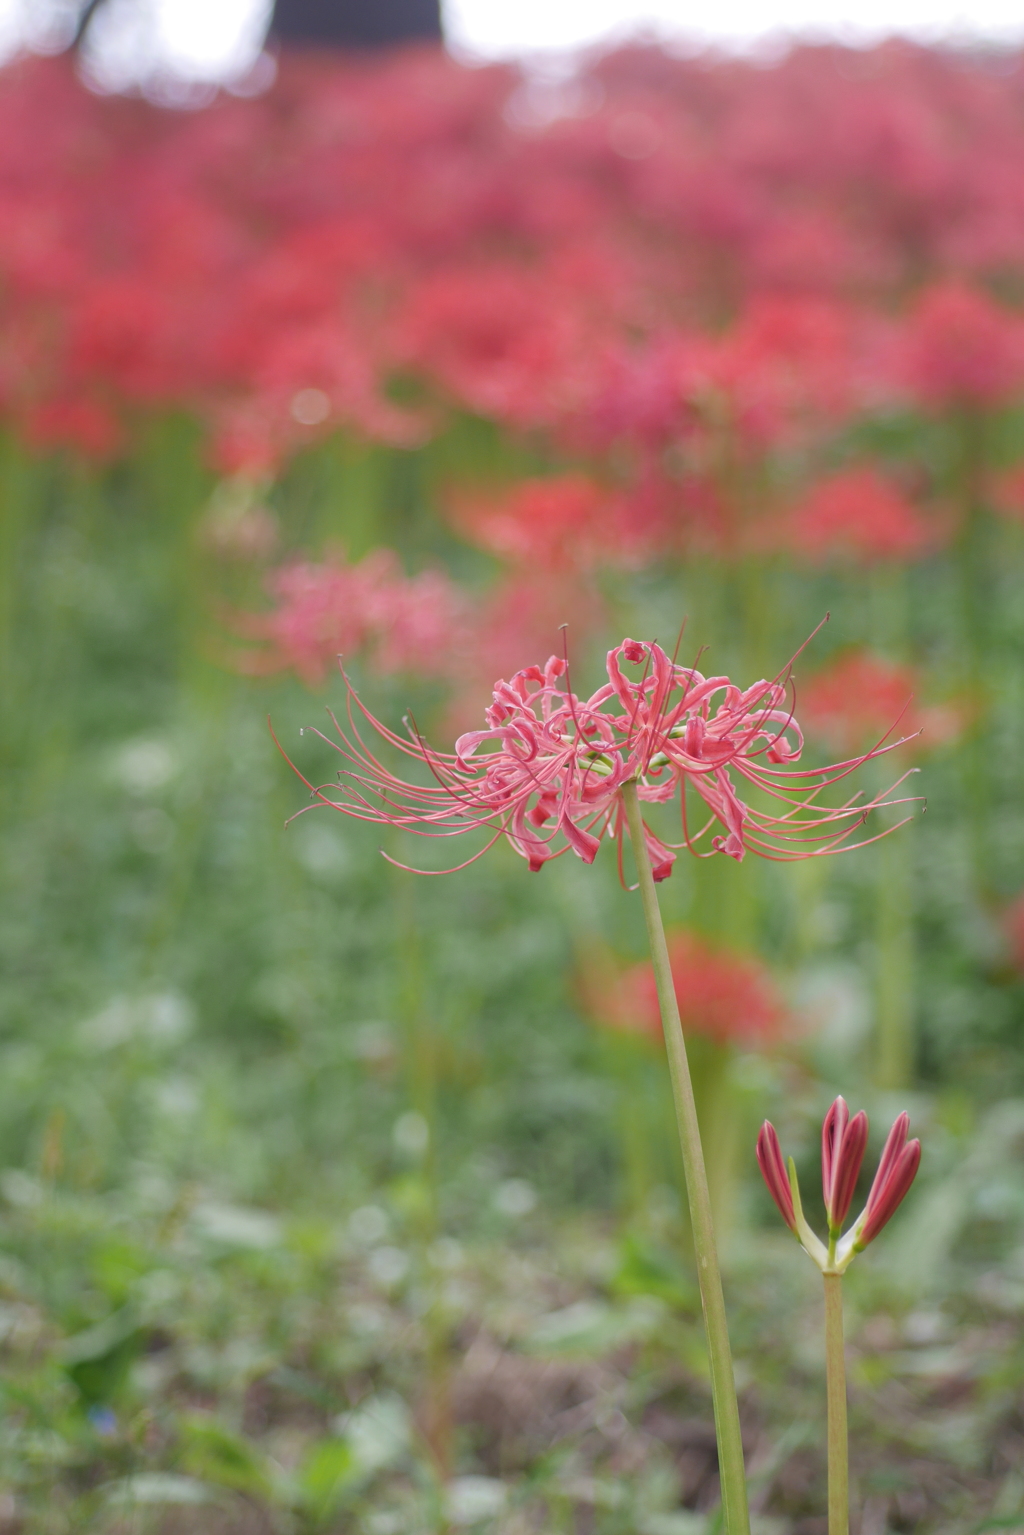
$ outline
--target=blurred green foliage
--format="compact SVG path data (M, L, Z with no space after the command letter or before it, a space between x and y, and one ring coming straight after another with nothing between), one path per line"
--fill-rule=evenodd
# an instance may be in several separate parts
M291 682L232 675L229 611L259 602L260 571L224 563L202 541L212 482L188 422L154 424L129 460L101 471L0 446L3 905L0 911L0 1393L0 1530L422 1531L460 1528L710 1535L716 1490L704 1363L662 1064L656 1052L600 1037L580 1011L575 974L595 936L629 959L643 955L642 921L605 851L592 871L569 859L533 877L503 845L462 876L421 882L386 865L372 830L319 811L284 829L304 794L269 739L266 716L309 773L330 773L329 752L299 728L321 720L323 702ZM893 1229L850 1278L855 1475L871 1530L1020 1528L1024 1506L1024 1176L1024 991L1000 944L998 904L1024 884L1021 530L987 526L984 832L964 812L965 752L934 752L926 762L927 815L888 844L813 869L685 863L664 889L668 916L760 950L814 1024L777 1054L733 1061L734 1104L749 1124L770 1112L812 1189L819 1113L837 1089L869 1107L877 1131L906 1100L927 1147L921 1185ZM755 1502L763 1533L819 1530L823 1465L818 1294L751 1170L743 1141L725 1242ZM745 573L669 568L624 579L614 601L624 629L663 638L689 610L696 641L713 640L716 667L736 664L755 641L771 671L830 607L822 654L854 638L890 643L961 680L955 558L910 571L900 591L841 576L758 570L758 633L737 617ZM431 554L473 583L488 569L441 528L433 498L456 460L500 478L509 452L481 423L465 422L427 449L402 455L336 441L298 461L272 494L286 551L342 538L353 555L386 540L414 564ZM886 961L876 913L898 869L913 952L915 1086L897 1101L874 1085L878 986ZM442 725L444 702L425 688L366 678L376 714Z

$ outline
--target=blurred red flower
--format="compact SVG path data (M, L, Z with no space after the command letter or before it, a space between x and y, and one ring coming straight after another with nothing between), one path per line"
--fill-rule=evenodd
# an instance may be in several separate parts
M452 648L457 646L464 609L462 595L446 575L436 569L405 577L393 552L379 548L354 565L337 555L323 563L297 562L274 572L267 583L277 605L268 614L235 616L233 626L242 637L262 642L261 647L235 656L236 668L257 676L291 668L310 685L318 684L339 655L365 654L373 668L385 674L405 672L428 676L448 675Z
M436 380L468 410L520 427L551 425L578 411L580 402L589 392L589 364L596 340L594 319L588 313L590 293L566 289L545 270L510 264L448 270L424 276L412 292L407 309L395 322L395 359Z
M928 408L1000 405L1022 388L1020 321L986 287L1024 265L1019 62L999 73L966 53L891 42L869 50L800 46L773 64L671 56L656 48L628 48L585 64L572 80L547 88L510 67L468 68L429 50L356 60L285 57L269 92L248 100L224 94L202 112L178 112L87 91L66 60L23 57L5 67L0 107L0 309L5 331L32 336L31 366L0 370L4 409L19 422L30 404L88 396L120 406L186 406L212 425L223 466L269 468L307 442L313 424L290 414L295 395L317 389L329 399L324 430L341 425L386 442L411 441L428 423L395 403L394 373L412 373L443 421L443 406L481 412L520 430L543 430L603 452L624 444L651 454L724 422L751 455L832 425L902 389Z
M1024 323L1018 315L993 301L986 293L960 280L940 282L924 290L913 304L900 339L901 357L900 371L914 398L930 409L957 407L988 408L1004 404L1024 389Z
M934 533L915 506L889 481L871 465L844 470L816 482L789 518L788 539L792 551L816 563L839 559L852 559L865 564L886 560L908 560L918 556L934 542Z
M777 1041L785 1031L789 1014L770 970L755 956L712 943L694 931L680 930L669 936L669 952L684 1034L700 1034L718 1044L735 1044L746 1047L767 1046ZM660 1043L663 1037L653 971L648 960L617 972L610 957L588 954L580 982L585 1006L597 1024L617 1031L638 1034Z
M1024 464L1017 464L996 478L990 488L991 504L997 513L1011 521L1024 523Z
M907 737L900 750L920 752L952 740L965 728L970 715L965 705L956 701L922 706L915 697L921 683L913 667L896 664L862 648L852 648L839 652L830 663L800 684L798 697L800 716L807 731L842 753L853 752L884 738Z
M643 535L622 499L584 474L572 473L523 481L502 492L453 498L452 517L460 532L471 541L514 566L538 573L591 569L602 564L635 562L643 546Z
M740 447L762 448L786 442L812 429L837 422L858 403L862 382L860 353L864 323L849 307L803 295L755 299L722 336L691 352L685 392L691 404L713 429L727 423L738 436Z

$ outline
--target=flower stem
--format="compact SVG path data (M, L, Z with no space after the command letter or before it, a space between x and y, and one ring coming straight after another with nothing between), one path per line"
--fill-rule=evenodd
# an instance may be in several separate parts
M915 1052L914 1023L914 896L912 870L906 847L896 847L894 838L885 838L879 848L877 903L876 907L878 967L877 972L877 1029L875 1059L876 1086L891 1091L907 1088L913 1076Z
M688 1062L661 915L644 835L636 781L623 785L623 800L636 864L671 1075L709 1353L713 1404L718 1446L724 1520L727 1535L749 1535L749 1516L739 1416L723 1293L712 1219L710 1197Z
M824 1273L827 1401L828 1505L828 1535L848 1535L849 1517L847 1408L842 1305L842 1278L838 1274Z

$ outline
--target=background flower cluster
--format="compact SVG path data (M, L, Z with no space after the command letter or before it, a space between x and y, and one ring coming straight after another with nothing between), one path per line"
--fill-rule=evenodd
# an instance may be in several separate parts
M814 1535L823 1485L818 1364L803 1352L809 1290L753 1163L756 1128L768 1114L810 1188L822 1114L841 1091L884 1127L906 1106L927 1150L919 1181L848 1285L855 1494L867 1528L950 1532L1019 1521L1024 1121L1024 672L1024 57L893 42L867 49L806 45L757 61L630 47L585 59L558 81L515 67L470 68L434 51L282 58L267 90L183 112L86 90L66 59L18 58L0 72L0 831L6 884L0 911L0 1531L237 1532L592 1531L608 1535L699 1535L718 1496L698 1314L640 915L607 856L557 859L534 879L502 844L460 875L418 883L381 859L417 860L394 826L355 826L307 802L267 735L266 716L311 783L337 768L313 726L344 699L337 654L366 708L398 734L407 717L440 752L483 725L496 681L568 654L574 693L589 698L626 633L747 690L794 662L788 700L813 763L861 756L884 737L908 739L862 775L867 800L916 768L928 813L871 849L781 868L750 858L679 859L662 892L723 1247L758 1513L787 1535ZM678 809L650 803L651 836L678 842Z

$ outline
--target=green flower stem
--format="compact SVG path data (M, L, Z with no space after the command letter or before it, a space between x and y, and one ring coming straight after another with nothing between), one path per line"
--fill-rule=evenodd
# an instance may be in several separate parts
M961 529L955 548L956 564L960 578L965 691L980 707L961 744L967 819L977 889L984 893L990 889L991 860L990 818L992 810L991 737L991 703L988 667L991 661L993 579L990 543L990 520L985 510L983 489L986 451L984 420L977 412L966 411L955 417L952 441L956 455L953 490L960 509Z
M828 1505L828 1535L849 1535L848 1436L842 1300L842 1278L838 1273L824 1273L827 1401Z
M725 1529L728 1535L749 1535L749 1516L738 1406L708 1185L687 1056L662 920L643 831L636 782L623 785L623 798L637 870L669 1063L686 1183L710 1360L712 1395L717 1436Z
M914 897L912 864L905 845L898 845L894 837L883 839L878 849L876 913L877 935L877 1026L875 1060L876 1085L887 1091L905 1089L913 1079L915 1055L914 1000Z

